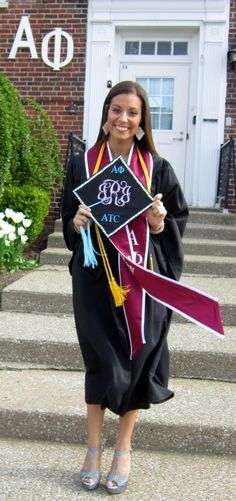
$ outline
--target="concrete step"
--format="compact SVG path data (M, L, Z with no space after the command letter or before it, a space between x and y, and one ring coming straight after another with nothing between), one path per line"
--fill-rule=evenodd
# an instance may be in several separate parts
M236 226L236 214L230 213L224 213L220 210L208 210L194 209L190 208L189 213L188 224L193 223L198 223L207 225L208 224L227 225ZM59 219L55 221L54 232L62 232L62 221L63 220Z
M188 273L195 273L219 275L235 277L236 275L236 242L231 242L230 246L224 245L218 246L214 251L219 253L216 255L206 252L209 250L214 249L213 245L210 247L203 244L203 247L205 251L205 256L202 252L202 249L200 245L188 246L190 252L185 254L185 266L184 270ZM48 248L42 251L40 255L40 263L43 265L60 265L67 266L71 257L71 252L65 248ZM225 249L229 255L224 255ZM192 253L194 248L196 255ZM197 252L199 248L200 252Z
M234 240L235 242L236 236L236 228L229 225L219 225L199 223L188 223L185 230L184 236L188 238L193 238L202 240L203 239L226 240Z
M195 210L191 210L190 208L189 214L188 223L198 223L203 224L201 223L213 225L211 224L224 225L229 225L236 226L236 214L230 213L224 213L221 211Z
M195 223L188 223L185 230L184 237L187 238L199 239L201 241L205 239L210 240L231 241L231 242L236 240L236 228L229 225L215 225ZM48 236L48 247L52 247L61 248L65 247L65 244L62 232L60 231L56 231Z
M38 315L12 312L1 312L0 314L1 331L0 336L0 369L32 368L45 369L76 370L85 370L76 334L73 316ZM236 359L236 348L235 344L236 334L234 327L227 327L225 339L214 336L200 327L189 324L181 324L173 323L168 336L171 359L170 370L171 377L179 377L205 379L212 379L224 381L236 381L235 365Z
M93 493L87 492L81 488L79 480L79 471L82 465L86 452L86 447L79 444L68 444L39 441L32 441L12 439L0 439L0 468L2 473L0 482L1 500L18 501L52 501L56 500L85 501L93 499L104 501L108 496L104 489L105 480L111 464L113 449L105 447L102 458L102 477L101 486ZM235 496L235 488L234 461L232 457L224 457L217 455L212 455L140 450L133 448L132 455L132 469L127 490L118 496L120 501L165 501L232 501Z
M49 247L45 249L40 253L40 262L43 266L45 264L48 265L60 265L67 266L71 257L72 253L66 248Z
M212 256L227 256L236 257L236 241L230 240L225 241L217 240L203 239L185 238L184 236L183 240L185 255L190 255L188 254L199 256L199 255L208 256L208 260Z
M186 273L198 274L207 275L214 275L220 277L236 277L236 257L228 256L196 256L191 254L189 255L185 255L183 272Z
M175 393L175 398L168 401L161 405L154 405L147 411L140 411L139 418L136 425L133 445L138 448L168 451L189 452L231 455L235 453L234 435L235 431L235 402L234 398L235 386L226 382L204 381L181 379L171 379L169 385ZM1 370L0 375L0 436L7 437L62 441L82 444L85 440L86 418L86 407L84 403L84 374L80 372L25 370ZM106 426L104 434L108 445L114 444L116 432L117 418L113 413L107 411L106 420Z
M72 313L71 286L71 279L67 267L45 265L29 273L17 281L11 284L4 289L2 295L2 310L27 312L28 313L33 312L51 314L62 314L66 315ZM182 278L182 282L199 289L211 295L219 298L223 319L225 325L236 325L236 280L232 278L227 278L185 274ZM178 316L179 321L183 322L182 317Z
M58 248L63 249L61 248L66 248L66 246L62 232L53 231L55 232L48 235L48 243L47 247L50 248Z

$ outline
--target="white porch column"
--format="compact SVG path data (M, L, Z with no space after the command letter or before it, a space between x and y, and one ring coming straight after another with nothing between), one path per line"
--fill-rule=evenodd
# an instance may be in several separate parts
M87 67L86 86L85 92L87 107L88 105L86 129L84 132L84 136L87 140L86 147L91 147L94 143L97 137L101 119L102 109L103 103L108 90L107 85L107 81L111 79L111 73L110 69L111 63L111 46L113 35L111 23L99 22L90 26L90 40L88 40L90 56L90 61Z
M226 88L226 55L227 49L225 41L227 40L226 24L207 23L205 27L205 36L203 57L204 67L202 74L202 109L199 117L200 137L200 144L198 160L198 189L195 193L194 205L205 207L214 206L218 174L218 169L215 167L219 165L220 145L223 141L224 133L224 109L221 104L225 102Z

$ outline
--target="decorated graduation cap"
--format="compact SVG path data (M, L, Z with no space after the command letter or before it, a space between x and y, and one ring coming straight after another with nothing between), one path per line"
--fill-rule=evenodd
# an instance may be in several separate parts
M119 156L100 170L81 185L73 190L79 201L91 209L91 213L94 220L108 238L111 236L153 204L153 199L146 189L121 156Z

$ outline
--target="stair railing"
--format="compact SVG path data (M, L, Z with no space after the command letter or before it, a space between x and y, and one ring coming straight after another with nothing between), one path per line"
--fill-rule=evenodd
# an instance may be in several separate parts
M86 142L81 138L77 136L72 133L70 133L68 137L68 141L66 155L65 163L65 167L64 171L66 176L67 167L70 159L73 155L78 155L81 151L85 151L86 146Z
M224 212L228 212L229 208L229 199L232 195L230 192L233 186L236 191L236 176L235 153L235 143L232 137L221 145L219 165L218 184L217 188L217 192L216 205L224 208ZM231 177L233 180L233 185L230 185L230 181Z

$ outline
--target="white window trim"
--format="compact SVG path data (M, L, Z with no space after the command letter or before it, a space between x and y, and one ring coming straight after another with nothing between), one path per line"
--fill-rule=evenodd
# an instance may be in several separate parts
M4 8L9 6L9 1L1 0L0 1L0 8Z

